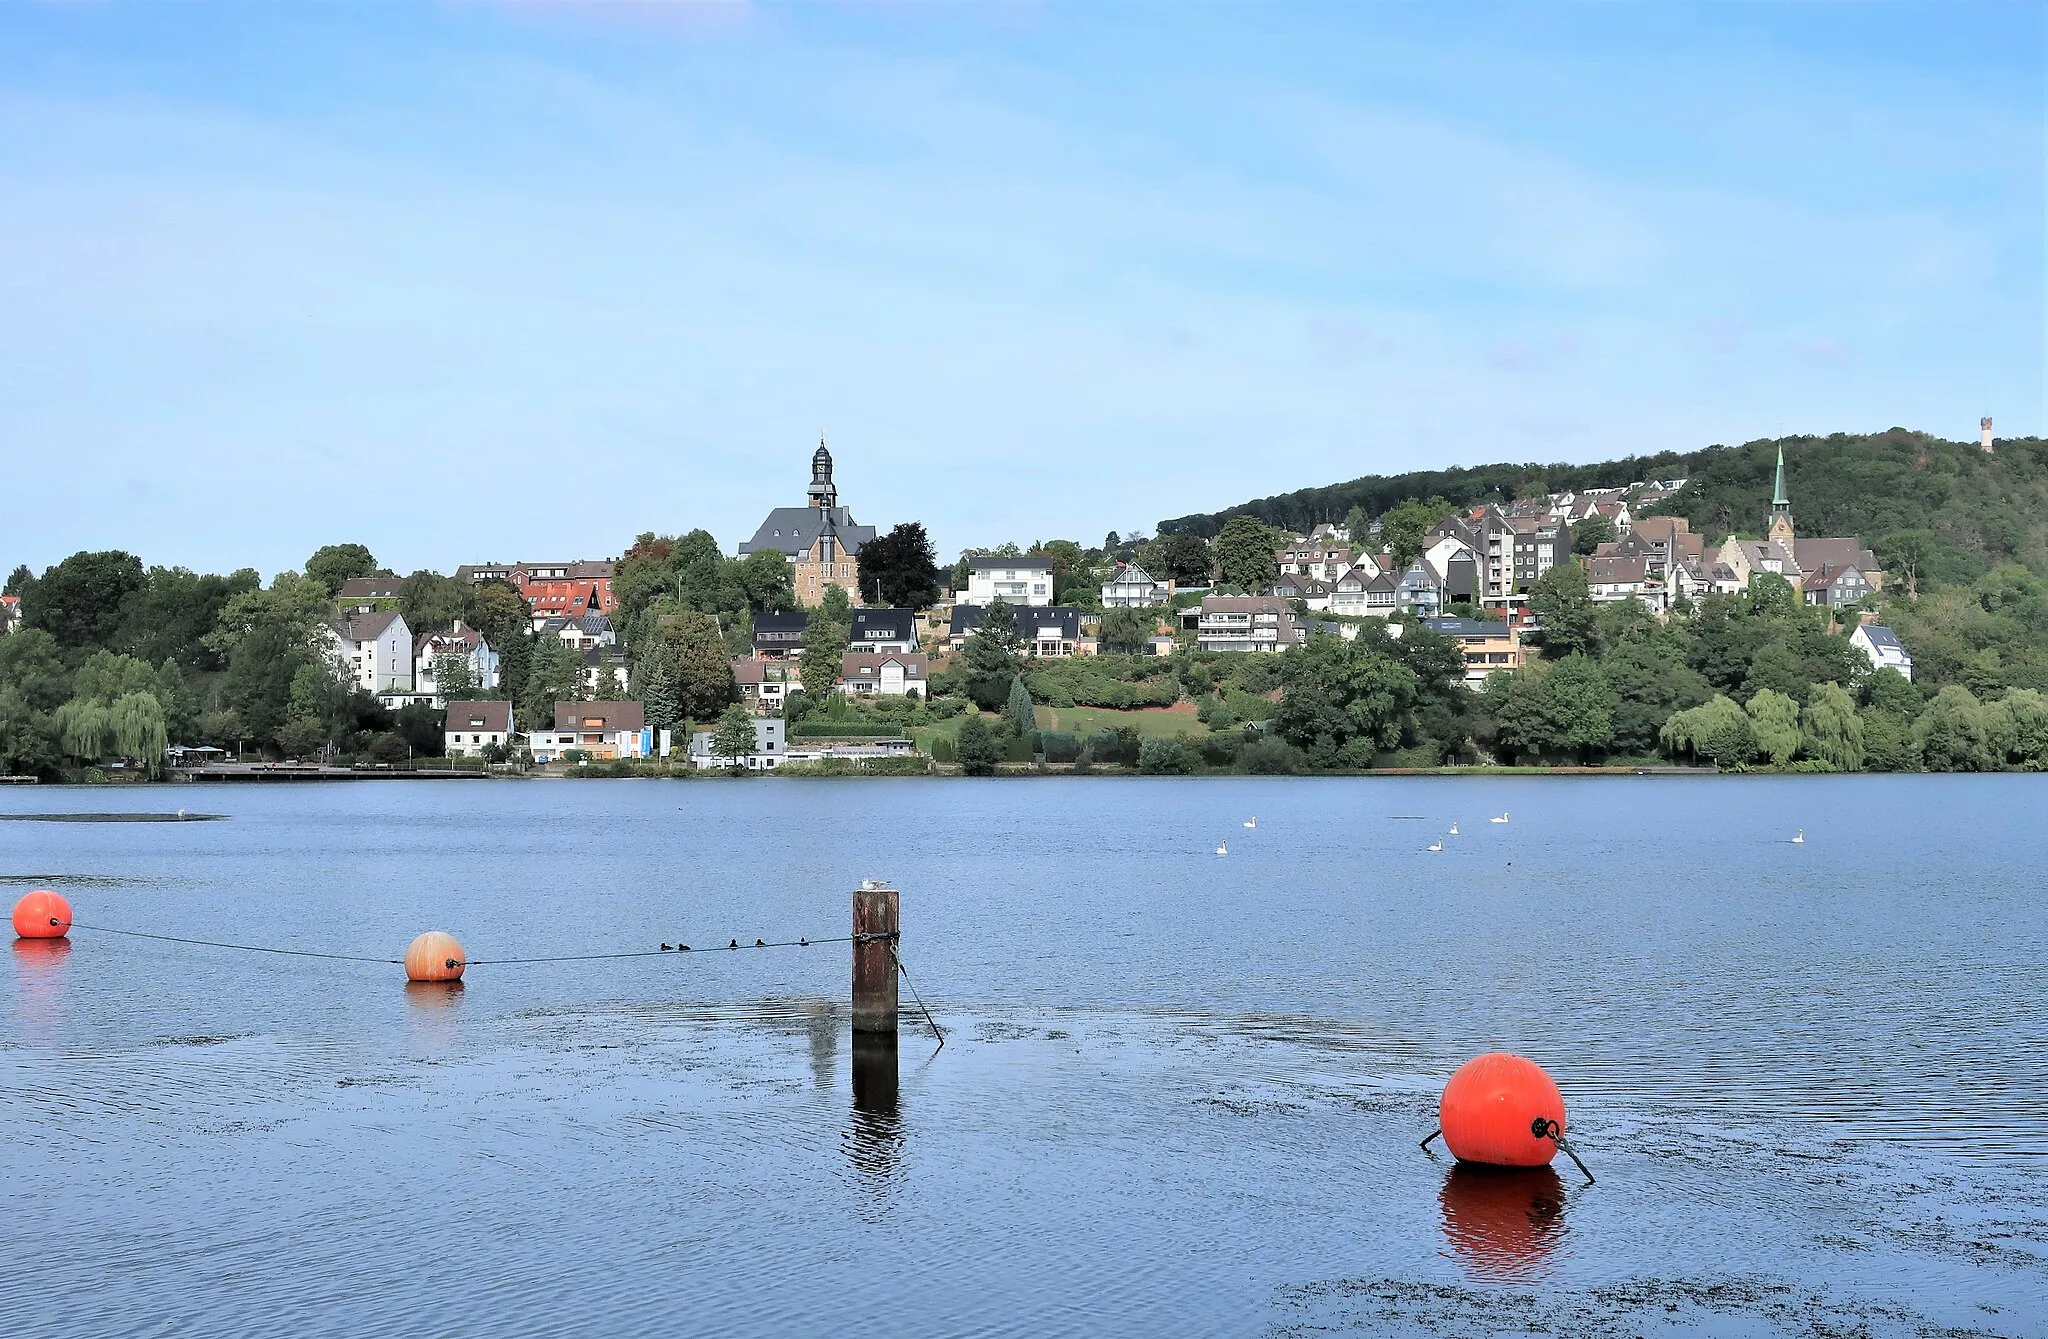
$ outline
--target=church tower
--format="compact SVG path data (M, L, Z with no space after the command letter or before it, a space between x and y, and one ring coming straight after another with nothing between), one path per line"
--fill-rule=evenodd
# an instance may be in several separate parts
M1789 554L1793 552L1795 535L1789 501L1786 492L1783 449L1781 444L1778 454L1774 492L1767 534L1767 539L1777 543Z
M836 488L833 482L833 460L821 436L820 444L813 456L813 478L807 491L809 506L822 511L829 511L837 506Z

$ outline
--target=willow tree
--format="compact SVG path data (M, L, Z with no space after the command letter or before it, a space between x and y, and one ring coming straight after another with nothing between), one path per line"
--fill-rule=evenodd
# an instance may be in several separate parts
M152 776L161 772L168 736L162 708L154 695L146 692L130 692L108 704L89 698L74 698L58 709L56 720L66 753L85 762L96 762L108 757L125 757L140 760Z

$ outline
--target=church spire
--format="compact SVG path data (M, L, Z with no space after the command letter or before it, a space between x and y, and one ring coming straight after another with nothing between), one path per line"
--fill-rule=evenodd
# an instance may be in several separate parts
M833 462L822 435L819 445L813 457L813 477L807 492L809 505L821 511L829 511L837 505L836 487L833 481Z
M1780 544L1788 554L1793 552L1796 538L1789 501L1786 491L1783 446L1779 445L1774 492L1766 538Z

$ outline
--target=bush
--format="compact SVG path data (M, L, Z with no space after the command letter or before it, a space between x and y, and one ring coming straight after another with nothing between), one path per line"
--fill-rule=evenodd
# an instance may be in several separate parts
M368 752L374 762L389 764L405 761L410 754L406 741L395 732L385 732L377 735L371 740Z
M1228 734L1215 734L1202 740L1199 747L1200 756L1205 765L1213 767L1229 767L1234 764L1240 751L1241 743L1237 738Z
M1237 723L1237 717L1223 701L1213 696L1205 696L1201 700L1196 712L1198 720L1213 730L1225 730Z
M1272 736L1262 736L1240 749L1238 761L1244 772L1259 775L1292 775L1299 771L1303 761L1300 752L1283 740Z
M1076 734L1046 731L1038 735L1038 751L1043 754L1046 762L1066 764L1075 762L1080 758L1081 744Z
M1180 739L1174 738L1153 737L1142 740L1138 762L1139 770L1147 774L1160 775L1186 774L1192 770L1192 764Z
M968 718L961 726L954 745L954 751L961 766L968 775L990 775L1003 757L1007 732L1002 727L977 714Z
M930 716L936 720L949 719L963 714L967 709L967 703L962 699L955 697L935 698L928 703L927 710Z

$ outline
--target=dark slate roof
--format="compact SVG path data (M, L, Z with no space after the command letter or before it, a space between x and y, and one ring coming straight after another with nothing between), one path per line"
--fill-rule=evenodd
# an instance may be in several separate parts
M612 630L608 617L602 614L587 614L579 617L558 616L550 617L544 621L542 630L547 633L558 635L566 628L572 624L578 627L584 635L599 636Z
M1028 641L1034 639L1037 629L1058 626L1063 640L1079 640L1084 611L1074 607L1031 607L1019 605L1010 607L1015 616L1019 636ZM987 610L980 606L955 605L953 611L949 635L956 637L968 635L979 630Z
M857 555L860 547L876 536L876 527L855 524L848 507L836 507L826 510L809 507L780 507L772 510L751 539L738 547L737 553L743 557L757 551L777 550L793 560L805 555L828 525L847 555Z
M757 646L764 642L782 647L799 638L808 624L810 614L806 611L778 611L757 612L753 621L753 635Z
M344 619L333 620L332 625L343 640L370 641L378 639L393 621L401 617L396 611L384 611L356 614Z
M906 608L856 608L851 611L850 644L857 648L861 643L879 641L904 642L914 641L916 612Z
M343 601L363 599L402 599L402 579L394 577L372 577L347 578L341 585L336 597Z
M1894 649L1903 653L1904 649L1893 630L1885 626L1873 624L1862 625L1861 631L1873 646L1881 648Z
M999 569L1051 570L1051 559L1043 556L1016 556L1012 557L990 556L975 556L970 559L970 570L977 571Z
M1421 621L1426 628L1447 636L1504 638L1509 635L1510 628L1507 622L1492 622L1449 616L1425 618Z

